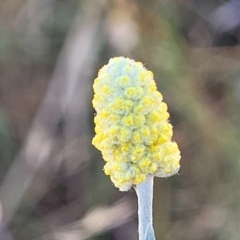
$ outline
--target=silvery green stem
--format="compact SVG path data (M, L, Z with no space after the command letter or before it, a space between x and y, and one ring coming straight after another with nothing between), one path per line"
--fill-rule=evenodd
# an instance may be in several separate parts
M139 229L138 227L139 235L139 240L155 240L155 236L153 226L152 214L153 190L153 176L148 176L146 180L142 183L136 185L135 189L137 194L138 202L138 221Z

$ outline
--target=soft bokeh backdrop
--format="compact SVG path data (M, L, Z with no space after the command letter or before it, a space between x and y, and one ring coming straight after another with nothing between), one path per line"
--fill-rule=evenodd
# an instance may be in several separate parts
M114 188L102 170L104 163L99 152L90 144L94 131L93 121L94 111L91 104L92 94L92 84L98 70L113 56L123 56L132 58L145 63L147 68L154 72L157 85L169 107L171 122L174 126L174 138L179 144L182 154L180 174L167 179L155 179L154 198L154 223L157 240L239 240L240 204L240 26L240 0L235 0L84 0L0 0L0 182L0 240L137 240L137 203L134 191L120 192Z

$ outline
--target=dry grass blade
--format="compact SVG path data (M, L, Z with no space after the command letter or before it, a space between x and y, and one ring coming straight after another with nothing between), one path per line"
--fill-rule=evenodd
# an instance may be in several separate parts
M126 198L125 198L118 201L111 206L107 207L98 207L88 212L83 218L78 221L71 224L52 233L42 237L34 240L82 240L89 238L106 231L116 228L126 222L130 221L132 217L136 210L136 206L132 205L134 204Z
M71 102L71 94L76 85L80 75L86 68L93 69L93 59L96 59L99 41L97 37L99 34L99 25L104 4L92 2L83 4L82 8L86 10L86 14L80 14L77 16L69 35L57 62L55 70L42 104L34 120L31 128L23 146L2 183L0 194L0 199L3 207L4 217L1 224L5 225L9 222L20 203L24 194L30 185L36 172L48 160L54 140L53 136L57 130L57 126L60 120L64 115ZM86 97L86 89L83 88L78 94ZM89 79L85 75L84 81L89 83ZM92 4L99 5L95 8L92 8ZM82 56L77 58L75 56Z

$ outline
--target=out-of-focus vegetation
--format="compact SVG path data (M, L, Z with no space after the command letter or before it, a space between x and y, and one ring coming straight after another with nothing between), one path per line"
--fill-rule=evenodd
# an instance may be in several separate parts
M174 126L174 138L179 144L182 154L180 174L168 179L155 179L154 208L154 222L157 239L172 240L239 240L240 204L240 124L240 0L167 0L81 0L1 0L0 5L0 179L1 224L0 240L73 240L77 239L106 240L137 240L136 196L133 191L121 193L111 185L110 180L102 173L103 161L100 154L91 144L93 133L92 84L99 68L107 62L110 57L123 55L146 63L146 67L153 71L159 88L168 104L171 115L171 122Z

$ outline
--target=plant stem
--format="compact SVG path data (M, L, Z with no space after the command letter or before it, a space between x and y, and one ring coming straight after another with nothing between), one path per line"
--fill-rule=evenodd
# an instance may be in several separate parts
M143 183L136 185L135 190L137 194L138 202L138 219L139 229L138 227L139 235L139 240L155 240L155 236L154 233L152 216L153 196L153 176L148 176L146 180Z

